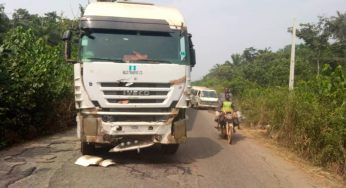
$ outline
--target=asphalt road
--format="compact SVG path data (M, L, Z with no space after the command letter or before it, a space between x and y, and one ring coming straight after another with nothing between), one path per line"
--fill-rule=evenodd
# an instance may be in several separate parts
M201 111L189 110L188 141L180 147L175 155L169 156L162 154L158 147L154 147L144 150L139 155L135 152L114 153L104 154L98 154L105 159L111 159L117 163L107 168L96 166L83 167L73 164L81 155L79 151L79 142L76 138L74 130L69 131L14 147L0 152L0 187L132 187L234 187L261 187L265 188L292 187L322 187L316 181L295 165L279 157L255 140L243 134L245 130L240 130L235 134L233 144L228 145L226 140L221 139L214 127L213 114L207 111Z

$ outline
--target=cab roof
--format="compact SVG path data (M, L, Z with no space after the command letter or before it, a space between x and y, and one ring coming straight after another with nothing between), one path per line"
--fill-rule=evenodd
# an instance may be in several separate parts
M85 17L92 16L98 16L127 18L131 18L150 19L163 20L167 21L171 28L172 29L178 29L182 26L184 26L184 20L182 15L177 9L169 7L158 6L151 4L143 3L123 2L98 2L90 3L85 10L84 15Z

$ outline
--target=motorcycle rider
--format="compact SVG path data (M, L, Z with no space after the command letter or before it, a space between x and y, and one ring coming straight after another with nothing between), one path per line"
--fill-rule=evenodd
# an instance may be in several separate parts
M230 96L230 100L232 100L232 94L230 93L230 89L228 88L224 88L224 92L219 95L218 102L218 107L216 109L214 121L217 122L218 122L218 119L220 115L221 107L224 100L225 102L225 96L228 95Z
M225 88L224 100L219 101L218 111L217 112L216 116L218 124L216 127L217 129L220 124L219 119L220 121L220 116L223 115L219 112L228 113L232 113L233 118L233 123L234 127L238 126L238 129L240 129L239 120L237 116L237 110L234 104L231 99L231 96L233 95L230 94L228 89L226 90ZM235 133L235 128L234 131Z
M231 100L231 98L229 94L226 94L225 96L225 100L223 101L221 105L221 109L223 113L232 113L234 109L235 106L234 105Z
M221 117L227 113L233 113L233 112L235 108L234 104L232 103L231 98L229 94L226 94L225 96L225 100L222 102L221 107L221 111L219 113L218 122L218 126L220 125L221 121ZM235 128L234 131L235 133Z
M230 100L232 101L233 96L231 92L230 93L230 88L224 88L224 93L220 94L219 97L219 106L221 106L223 101L225 100L225 96L228 95L230 96Z

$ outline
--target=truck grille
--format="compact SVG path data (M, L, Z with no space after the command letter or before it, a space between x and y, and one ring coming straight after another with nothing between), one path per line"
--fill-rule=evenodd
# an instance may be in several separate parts
M103 93L103 97L108 103L117 104L151 104L149 103L155 104L162 103L166 100L168 95L171 90L171 86L170 83L109 83L104 82L100 84L100 89Z
M128 87L126 88L131 87L144 87L148 88L146 87L159 88L170 88L170 83L134 83L128 86L126 86L126 83L120 82L121 83L115 82L117 83L109 82L102 82L104 83L100 83L101 87Z
M120 99L107 99L107 102L112 103L120 103L127 104L132 103L130 104L137 103L135 104L146 103L144 104L151 103L161 103L165 100L161 99L160 100L150 99L132 99L128 100L124 99L118 100Z

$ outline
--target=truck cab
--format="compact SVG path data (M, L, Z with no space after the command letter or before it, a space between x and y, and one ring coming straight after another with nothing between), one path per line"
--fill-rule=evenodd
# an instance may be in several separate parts
M112 146L111 152L118 152L130 150L137 150L159 144L166 153L175 153L180 143L184 143L187 137L186 132L187 121L186 110L188 106L191 87L190 83L191 79L190 72L195 63L195 54L192 42L182 15L176 9L145 3L137 3L126 1L117 1L115 2L97 2L89 4L80 20L79 31L79 56L77 61L73 61L74 68L75 101L77 112L77 135L81 141L81 153L86 154L92 154L96 145L108 144ZM70 60L71 48L71 30L64 33L65 48L65 58Z

